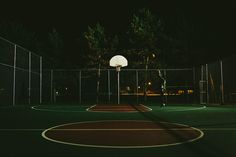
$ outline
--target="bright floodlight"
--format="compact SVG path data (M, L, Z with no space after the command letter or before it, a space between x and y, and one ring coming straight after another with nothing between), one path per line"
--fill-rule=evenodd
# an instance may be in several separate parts
M113 56L110 60L110 66L115 67L116 67L117 75L117 88L118 92L117 90L118 97L117 95L118 100L118 104L120 104L120 77L119 72L120 74L120 68L123 67L127 66L128 65L128 61L127 60L124 56L120 55L115 55L117 56Z

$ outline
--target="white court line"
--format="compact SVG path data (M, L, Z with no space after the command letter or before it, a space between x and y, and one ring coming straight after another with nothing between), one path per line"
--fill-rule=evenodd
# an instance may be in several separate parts
M236 128L203 128L200 130L209 131L236 131Z
M107 109L108 110L115 110L113 111L105 111L106 109L99 109L95 111L91 110L93 108L98 105L96 105L96 104L86 109L88 112L92 112L107 113L132 113L141 112L139 110L129 111L122 111L119 109L113 109L115 108L111 109ZM142 106L148 109L148 111L144 111L144 112L148 112L153 110L152 109L142 104L139 105ZM121 112L116 112L119 111ZM102 111L99 111L100 110Z
M152 111L152 108L149 107L142 104L139 104L142 106L146 108L150 111Z
M206 108L206 106L201 106L203 107L199 107L195 108L197 107L193 108L185 109L181 109L173 110L175 109L166 110L166 112L176 112L189 111L197 110L201 110ZM164 110L163 109L163 111L164 111Z
M90 109L94 108L96 105L97 104L93 105L86 109L86 111L89 111L90 113Z
M35 131L42 131L46 129L0 129L0 131L28 131L26 132Z
M73 113L82 112L93 112L108 113L112 113L116 112L117 114L117 111L96 111L90 110L93 108L98 105L95 105L97 104L93 105L89 107L83 111L64 111L66 110L62 111L64 110L50 109L40 108L39 109L40 105L36 106L32 106L31 109L41 111L56 112L66 112L68 113L73 112L71 113L75 112ZM185 109L178 109L176 110L172 109L168 110L167 108L167 110L163 110L163 111L168 112L179 112L186 111L201 110L206 108L206 106L202 106L204 107L193 108ZM141 105L149 110L149 111L146 112L152 111L153 109L142 104L139 105ZM140 112L138 111L123 111L118 113L127 112L132 112L130 113ZM154 110L155 111L161 111L159 110Z
M157 128L142 128L130 129L126 128L122 129L116 129L106 128L102 129L90 128L91 129L85 128L87 129L51 129L51 131L165 131L165 130L169 131L173 130L178 131L178 130L185 131L192 130L194 129L186 128L171 128L167 129ZM0 129L2 131L41 131L46 129Z
M51 129L54 131L163 131L168 130L166 131L170 130L170 131L172 130L174 131L183 130L183 131L194 130L190 128L171 128L167 129L155 128L157 129L153 128L145 128L129 129L126 128L122 129L111 129L107 128L101 129L94 129L90 128L92 129ZM236 128L197 128L203 131L236 131ZM47 129L16 129L18 128L14 129L10 129L11 128L7 129L0 129L0 131L43 131Z
M135 148L147 148L160 147L173 146L182 144L187 143L193 142L203 137L204 135L204 134L200 129L188 126L183 124L174 123L162 122L158 122L161 123L174 124L176 125L188 127L194 130L199 132L200 134L199 136L193 139L187 140L182 142L178 142L169 144L151 145L143 146L119 146L103 145L99 145L75 143L67 142L62 141L53 139L46 136L46 132L54 129L58 127L70 125L75 124L80 124L102 122L112 122L113 120L106 120L102 121L89 121L70 123L59 125L49 128L43 131L41 135L43 135L41 136L47 140L58 143L70 145L77 146L89 147L100 148L130 148L134 149ZM149 122L153 123L152 121L138 120L114 120L115 121L126 121L133 122L131 121L142 122Z
M111 109L114 110L118 110L116 111L105 111L105 109L101 109L101 111L97 110L92 111L94 110L90 110L96 106L97 105L94 105L88 108L87 109L88 112L92 112L103 113L135 113L139 111L134 110L136 111L120 111L120 109ZM119 111L121 112L118 112Z
M31 109L39 111L43 111L54 112L69 112L67 113L73 112L77 113L78 112L88 112L86 110L82 111L65 111L64 109L64 111L56 109L48 109L38 108L36 107L40 107L40 105L38 106L32 106Z

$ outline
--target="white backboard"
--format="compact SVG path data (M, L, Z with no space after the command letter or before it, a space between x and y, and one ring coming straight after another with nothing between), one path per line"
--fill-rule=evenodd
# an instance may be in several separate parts
M110 62L110 66L115 67L124 67L128 65L128 61L127 60L124 56L120 55L116 55L111 58L109 64Z

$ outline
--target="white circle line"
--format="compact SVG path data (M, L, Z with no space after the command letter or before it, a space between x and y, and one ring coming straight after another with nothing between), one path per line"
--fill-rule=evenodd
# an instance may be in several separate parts
M81 122L69 123L64 124L55 126L47 129L42 132L42 137L50 141L57 143L65 144L69 145L78 146L90 147L101 148L145 148L162 147L178 145L195 141L203 137L204 135L204 134L200 129L192 127L190 127L187 125L175 123L163 122L157 122L160 123L165 123L178 125L188 127L201 133L200 134L197 138L196 138L182 142L180 142L169 144L156 145L144 146L119 146L101 145L96 145L82 144L66 142L61 141L50 138L46 136L46 132L58 127L74 124L94 123L98 122L102 122L119 121L125 121L148 122L152 122L153 124L153 121L135 120L106 120L102 121L85 121Z

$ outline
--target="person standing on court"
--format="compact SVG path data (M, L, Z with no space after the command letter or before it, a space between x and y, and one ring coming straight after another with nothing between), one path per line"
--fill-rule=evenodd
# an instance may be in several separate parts
M160 85L161 90L161 94L162 106L161 104L162 107L166 106L166 102L167 102L165 94L166 92L166 80L163 76L160 70L158 70L158 75L160 79L160 83L161 87Z

